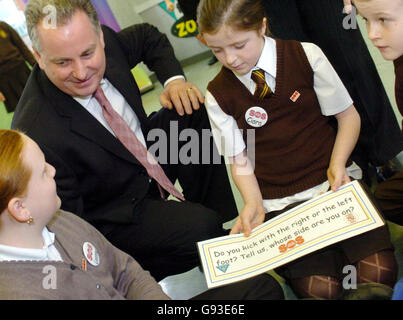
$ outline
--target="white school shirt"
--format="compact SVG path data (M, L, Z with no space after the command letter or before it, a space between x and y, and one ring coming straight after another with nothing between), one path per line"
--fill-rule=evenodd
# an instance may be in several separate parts
M0 261L63 261L60 254L54 244L55 234L51 232L45 227L42 232L43 242L44 244L42 249L21 248L10 246L0 244Z
M331 64L320 48L312 43L302 42L302 46L314 73L314 89L318 99L321 109L321 113L326 116L332 116L345 110L353 104L352 100L344 85ZM205 98L205 104L212 129L213 136L219 152L224 156L236 156L245 150L246 146L236 121L233 117L223 112L212 94L207 90ZM277 55L276 42L273 38L265 37L265 44L257 64L246 75L239 75L234 72L235 76L240 80L252 94L256 88L256 84L251 78L252 72L257 69L264 69L266 81L274 93L276 86L277 62ZM329 183L326 181L319 185L291 196L279 199L264 200L263 203L266 212L280 210L293 203L308 200L329 189ZM362 175L361 169L354 163L346 169L348 174L356 179L361 179Z

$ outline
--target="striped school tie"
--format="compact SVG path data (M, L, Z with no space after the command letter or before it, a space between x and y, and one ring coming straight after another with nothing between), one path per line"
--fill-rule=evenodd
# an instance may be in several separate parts
M267 95L271 95L272 91L266 82L264 70L260 69L252 71L251 79L256 83L256 88L254 94L254 96L258 98L259 99L264 99Z
M161 187L165 189L168 193L181 200L185 200L182 194L174 186L166 175L161 167L155 159L138 139L129 126L113 108L109 101L106 97L101 87L98 87L94 95L95 99L98 101L102 108L104 117L107 122L118 139L133 155L144 167L151 178L157 181L162 198L165 198Z

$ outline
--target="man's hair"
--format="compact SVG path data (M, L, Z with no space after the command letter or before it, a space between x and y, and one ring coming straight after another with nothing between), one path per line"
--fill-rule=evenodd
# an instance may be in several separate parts
M265 13L262 0L201 0L198 7L197 18L199 33L210 33L214 34L218 32L222 26L226 25L237 30L246 31L256 31L261 29L262 22L265 17ZM266 35L269 35L268 26L266 30Z
M25 16L27 25L28 33L32 43L33 48L40 52L41 50L41 46L38 35L38 28L39 23L46 23L46 28L54 28L66 25L77 11L80 10L87 15L96 32L99 33L100 27L97 12L89 0L30 0L25 9Z

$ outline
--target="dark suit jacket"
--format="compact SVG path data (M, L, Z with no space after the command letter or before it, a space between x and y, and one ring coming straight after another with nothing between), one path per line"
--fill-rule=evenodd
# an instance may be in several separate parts
M105 222L130 223L133 219L133 207L149 193L150 182L146 171L121 143L102 126L98 121L70 96L65 94L53 85L42 70L35 66L19 103L12 122L12 128L21 130L37 142L44 152L47 161L57 169L56 178L58 193L62 200L62 209L77 213L96 226ZM155 28L147 24L139 24L116 33L107 27L103 27L105 41L106 65L105 77L117 88L134 110L140 121L145 138L149 129L149 122L142 106L140 93L130 70L142 60L151 70L155 71L158 78L162 83L172 76L184 74L180 65L174 56L173 50L166 37Z

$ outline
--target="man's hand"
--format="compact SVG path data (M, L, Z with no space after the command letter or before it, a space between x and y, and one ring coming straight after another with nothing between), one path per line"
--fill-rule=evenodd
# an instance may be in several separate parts
M346 14L350 14L352 11L352 1L350 0L343 0L345 11Z
M3 94L4 93L0 92L0 102L5 102L6 100L6 99Z
M183 79L176 79L169 82L166 86L160 97L160 102L163 107L171 110L174 106L179 115L183 116L185 114L192 114L193 110L198 110L200 107L200 103L204 103L204 97L202 93L193 83L187 82Z

